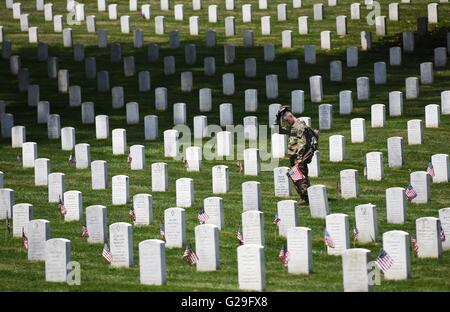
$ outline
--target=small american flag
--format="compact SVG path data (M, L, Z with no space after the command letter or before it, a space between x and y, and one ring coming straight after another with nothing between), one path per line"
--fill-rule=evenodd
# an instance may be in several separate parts
M445 241L446 240L445 233L441 225L440 226L440 235L439 233L440 239L441 241Z
M6 217L6 230L9 235L11 234L12 230L12 229L9 217L8 211L7 210Z
M294 165L288 172L288 176L292 179L293 182L296 182L305 178L304 174L301 171L298 165Z
M333 240L326 228L324 230L324 239L325 245L329 247L330 248L335 248L335 245Z
M417 240L415 236L412 236L411 239L412 247L415 254L417 255L417 254L419 250L419 246L417 242Z
M165 232L164 225L162 224L160 224L160 238L161 240L165 240Z
M25 235L24 228L22 228L22 233L23 245L26 251L27 250L28 250L29 245L27 236Z
M410 200L410 201L416 197L417 197L417 193L413 186L410 184L405 190L405 194L408 200Z
M236 232L236 237L239 242L240 245L243 245L244 243L243 234L242 236L241 228L239 225Z
M188 245L187 245L182 258L188 263L191 265L197 263L198 259L199 261L198 257L195 252L192 248L190 244Z
M132 219L133 223L136 219L135 211L133 205L131 205L128 214Z
M200 224L204 224L209 217L205 211L203 207L199 212L198 215L198 220Z
M66 209L64 204L61 198L62 197L59 197L59 201L57 206L61 214L64 215L67 213L67 209Z
M281 221L281 220L278 216L276 213L273 221L273 224L277 225L278 227L278 225Z
M375 261L380 269L384 272L388 271L392 266L394 263L394 261L390 256L385 250L381 248Z
M355 226L354 225L353 232L354 239L356 242L359 238L359 231L357 227Z
M434 168L431 162L429 162L426 172L427 172L427 174L433 177L435 176L435 173Z
M188 161L186 159L182 158L182 161L185 172L188 170L189 166Z
M102 257L109 263L113 262L112 261L112 252L111 254L110 249L107 243L105 243L104 246L102 253Z
M131 164L132 160L131 153L129 150L127 158L127 163L130 164Z
M72 152L69 156L68 160L69 166L74 166L76 163L76 159L74 153Z
M288 260L289 254L285 245L283 245L280 250L279 252L278 259L280 260L284 267L287 267L288 265Z
M239 172L242 173L243 171L243 167L242 162L241 160L237 160L236 165L239 169Z
M84 237L89 237L89 233L86 225L83 225L82 228L82 232L81 236Z

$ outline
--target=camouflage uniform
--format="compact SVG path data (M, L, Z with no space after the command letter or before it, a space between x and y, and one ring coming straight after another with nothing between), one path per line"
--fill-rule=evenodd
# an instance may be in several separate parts
M307 164L311 162L313 155L314 151L311 147L310 141L311 129L307 126L305 122L299 119L293 124L289 130L288 149L288 154L291 166L292 168L298 159L303 161L299 165L300 170L304 174L305 178L300 180L295 183L296 189L302 200L308 201L307 188L311 185L308 176L308 169Z

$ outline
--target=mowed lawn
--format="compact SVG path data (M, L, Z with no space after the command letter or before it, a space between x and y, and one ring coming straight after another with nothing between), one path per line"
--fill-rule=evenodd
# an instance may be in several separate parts
M64 222L55 205L48 203L47 187L34 187L34 169L24 169L16 159L22 149L12 149L10 139L1 138L0 171L4 172L4 186L15 190L15 203L32 203L34 219L48 219L51 223L51 238L68 238L72 244L71 259L81 263L81 286L45 282L44 262L29 262L21 240L6 235L5 222L0 221L0 291L238 291L236 228L241 224L242 201L241 184L246 181L261 181L265 234L266 290L271 291L342 291L342 262L340 257L326 255L323 240L324 219L311 219L308 206L301 206L299 210L299 225L312 228L313 237L313 273L309 275L289 275L277 257L280 247L287 242L278 236L272 223L279 198L274 196L273 172L263 172L257 177L243 176L233 160L203 161L201 172L186 173L182 163L163 156L163 131L173 126L172 103L186 102L188 126L193 126L193 116L206 114L209 124L219 124L219 104L233 103L234 124L241 124L244 116L257 116L260 124L267 124L269 103L290 104L290 91L300 89L305 91L305 116L312 117L312 127L318 127L318 104L309 101L309 77L317 74L323 77L324 103L333 104L333 129L321 132L320 144L321 160L320 178L311 178L312 184L326 184L331 212L349 214L350 230L354 223L354 206L371 202L377 206L379 234L375 243L355 246L371 249L373 260L382 244L381 233L391 230L403 230L415 235L415 219L426 216L438 217L438 210L450 206L450 188L448 183L431 185L431 201L427 204L408 204L407 221L404 225L387 224L386 219L385 189L394 186L407 187L411 171L426 170L432 154L450 153L450 116L441 116L441 126L436 129L425 128L423 145L408 146L406 124L409 119L424 119L424 107L429 104L440 104L440 91L450 90L450 68L435 70L433 85L420 85L420 98L404 101L404 114L400 117L388 117L388 91L405 91L405 77L420 76L420 62L433 61L433 48L447 46L446 35L450 22L450 6L445 3L439 5L440 20L438 25L429 25L430 35L416 38L416 53L403 55L402 67L389 67L389 47L401 45L401 31L415 31L417 17L426 16L427 1L420 0L400 5L400 22L387 21L388 36L376 37L375 26L367 25L365 17L368 12L361 4L361 20L350 20L350 0L339 1L337 8L324 5L324 21L312 21L313 1L305 0L301 9L292 9L292 1L270 1L268 11L257 10L257 1L236 0L235 11L225 11L224 0L203 1L202 11L193 12L190 1L176 1L185 4L185 21L175 21L173 17L173 1L169 12L160 11L159 1L144 1L152 5L152 18L148 21L141 18L138 12L128 12L128 1L117 0L119 15L130 14L132 29L143 28L146 43L160 43L160 60L155 63L147 62L147 48L133 49L133 34L120 34L120 20L110 21L107 12L97 12L96 1L84 1L87 15L97 15L97 29L108 29L108 43L121 42L124 56L135 55L136 71L150 70L152 90L146 93L138 92L138 77L124 78L122 63L110 63L110 50L97 48L97 34L87 34L85 23L73 26L73 43L84 43L86 56L96 56L97 70L109 70L111 86L124 86L126 102L139 102L140 124L131 126L126 124L125 109L111 109L111 93L97 93L97 82L84 78L84 63L73 62L73 49L62 47L62 33L53 33L53 22L44 22L43 12L36 12L34 1L22 1L22 11L30 14L30 26L39 26L39 40L49 44L49 55L59 57L59 69L69 69L70 84L82 87L82 100L95 102L95 115L109 114L110 129L126 128L128 145L145 144L146 166L145 170L131 171L127 163L127 155L112 156L111 139L96 140L94 125L81 125L81 108L68 108L68 94L58 94L57 80L47 77L47 62L38 62L36 45L28 43L28 33L20 32L19 21L12 19L12 11L1 4L0 24L4 27L5 37L13 43L13 54L20 55L22 66L30 70L30 83L40 85L40 98L51 103L51 113L61 114L61 127L76 127L76 143L90 143L92 160L107 160L109 168L109 178L120 173L130 177L130 194L148 193L153 195L153 222L150 226L133 227L134 266L127 269L110 268L101 257L102 244L89 245L81 235L82 222ZM181 259L184 249L167 249L167 285L155 287L139 285L138 243L147 239L158 238L165 208L175 207L175 180L182 177L194 178L195 206L186 209L186 230L188 242L194 244L194 227L198 224L197 215L204 198L212 196L211 167L220 164L229 165L231 192L224 194L225 228L220 233L220 268L217 272L198 273ZM27 107L27 94L18 92L18 77L10 74L8 60L0 59L0 100L6 101L6 111L14 115L14 124L26 126L27 141L38 142L38 157L51 158L51 172L63 172L66 176L66 190L80 190L83 194L83 207L98 204L108 207L108 223L129 222L128 206L111 206L111 184L107 190L92 191L90 170L79 170L69 167L67 161L69 153L61 150L61 140L47 140L47 127L36 123L36 109ZM381 281L374 291L448 291L450 287L450 252L444 252L441 260L411 258L411 279L404 281ZM361 193L356 200L341 199L336 190L340 169L358 169ZM372 151L383 151L385 176L382 182L364 180L363 171L365 154ZM150 163L161 161L169 164L169 192L152 193ZM365 29L373 32L372 51L359 51L359 67L347 69L345 48L353 46L360 47L360 33ZM387 155L387 137L402 136L404 140L404 166L400 169L389 169ZM335 134L345 135L346 156L342 163L328 162L328 137ZM350 139L350 120L357 117L366 118L367 142L353 145ZM144 141L143 116L156 113L159 117L159 140ZM377 103L386 104L387 123L385 128L370 128L370 106ZM338 95L341 90L353 90L354 107L352 115L339 116ZM207 113L199 112L198 89L206 87L213 89L213 110ZM279 81L279 99L270 101L265 96L265 78L266 74L277 74ZM371 96L369 101L356 101L356 77L370 77ZM169 107L166 112L155 112L154 88L167 86ZM258 88L258 113L244 112L244 89ZM388 84L374 85L373 62L382 61L387 62ZM223 96L222 91L222 77L223 73L235 73L236 91L233 96ZM329 82L329 64L331 60L341 60L343 64L343 82ZM187 43L197 43L197 61L195 66L185 66L183 45ZM195 89L189 93L181 93L180 74L184 71L193 71ZM286 80L286 59L299 59L300 77L296 80ZM223 45L227 43L237 44L235 64L224 65ZM208 77L203 76L203 57L216 56L216 76ZM317 48L317 65L304 64L304 50L305 44L315 44ZM348 15L348 35L340 38L336 33L335 18L339 15ZM236 16L236 37L224 37L224 16ZM244 77L244 60L250 57L257 59L257 78ZM165 76L163 70L163 56L176 56L176 75ZM320 50L320 32L324 30L331 30L333 48L329 51ZM268 63L264 62L262 46L273 42L276 46L276 61ZM154 35L154 17L158 15L166 15L166 35ZM261 36L260 16L272 15L272 36ZM242 31L253 28L255 37L255 48L242 48ZM288 3L288 22L276 22L276 3ZM200 16L200 36L189 36L189 18L192 14ZM293 49L281 49L281 30L293 30ZM219 23L208 24L207 4L219 4ZM297 16L309 15L309 35L298 35ZM168 32L174 29L180 30L181 48L169 49ZM253 22L242 24L241 5L253 3ZM209 28L217 30L217 47L212 49L205 46L206 32ZM54 14L66 14L64 1L53 1ZM388 1L383 0L381 14L388 16ZM288 166L288 159L282 159L279 165Z

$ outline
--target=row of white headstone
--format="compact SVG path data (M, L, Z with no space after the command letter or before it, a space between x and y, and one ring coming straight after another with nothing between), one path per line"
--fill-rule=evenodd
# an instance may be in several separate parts
M334 242L335 248L326 247L328 254L342 256L343 260L343 279L344 291L370 291L372 287L368 277L370 250L350 247L348 216L344 214L333 214L326 217L327 229ZM25 226L28 243L28 260L45 260L46 281L55 282L65 282L67 278L67 265L70 260L71 252L69 239L50 239L50 221L38 219L29 221ZM140 281L142 284L163 285L166 281L165 248L180 248L183 244L173 244L173 240L183 240L183 228L185 217L183 208L170 208L165 211L166 241L149 239L139 244ZM244 245L237 248L238 277L240 289L257 290L265 290L265 276L264 243L258 243L258 236L253 243L252 235L261 231L261 212L248 211L243 213L243 224L251 229L247 230L248 240L245 239L246 232L244 229ZM416 230L418 251L416 255L420 258L439 258L444 250L450 250L450 245L440 240L440 229L448 230L450 226L450 207L439 210L439 219L434 217L424 217L416 220ZM286 228L284 234L287 238L288 264L288 274L310 274L313 270L312 247L312 232L310 228L293 226ZM385 279L398 280L408 279L411 275L410 233L395 230L383 233L383 248L393 260L392 268L384 272ZM195 227L195 245L198 258L196 271L215 271L220 267L219 228L211 224L204 224ZM134 263L132 227L130 223L119 222L109 225L109 239L112 257L112 267L132 267ZM106 208L101 206L90 206L91 210L96 209L103 218ZM100 236L107 236L105 225L97 223L100 227ZM24 207L25 212L30 207Z

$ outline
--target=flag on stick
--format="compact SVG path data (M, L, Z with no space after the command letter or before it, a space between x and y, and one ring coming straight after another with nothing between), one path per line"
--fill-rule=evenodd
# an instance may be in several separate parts
M161 240L165 240L165 232L164 225L162 224L160 224L160 238Z
M84 237L89 237L89 233L86 225L83 225L82 228L82 232L81 236Z
M203 207L199 212L198 215L198 220L200 224L204 224L208 219L209 217L205 211Z
M195 252L192 248L190 244L187 245L182 258L190 265L197 263L198 259L199 261L198 257Z
M65 215L67 213L67 209L65 207L64 203L61 198L60 196L59 198L58 205L57 205L59 212L63 215Z
M410 201L416 197L417 197L417 193L413 186L410 184L405 190L405 194L408 200L410 200Z
M102 253L102 257L109 263L113 262L112 261L112 252L111 254L110 249L107 243L105 243L104 246Z
M288 266L288 260L289 254L285 245L282 245L282 246L279 253L278 257L281 262L285 268L286 267Z
M333 240L331 236L325 227L324 232L324 239L325 245L329 247L330 248L335 248L335 245Z
M380 269L384 272L388 271L392 266L394 263L394 261L390 256L385 250L381 248L375 261Z
M298 165L294 165L288 172L288 176L291 178L294 183L300 180L305 179L305 177L301 170L300 169Z
M239 225L236 232L236 237L239 242L240 245L243 245L244 243L243 234L242 236L241 228Z
M416 237L414 236L411 237L411 242L413 250L415 255L417 255L417 254L419 250L419 248Z
M281 221L281 220L276 213L273 221L273 225L274 224L278 226Z
M429 162L426 172L427 172L427 174L433 177L435 176L435 173L434 168L431 162Z
M23 245L26 251L27 249L28 251L28 245L29 247L28 240L28 239L26 235L25 236L24 228L22 228L22 235Z

